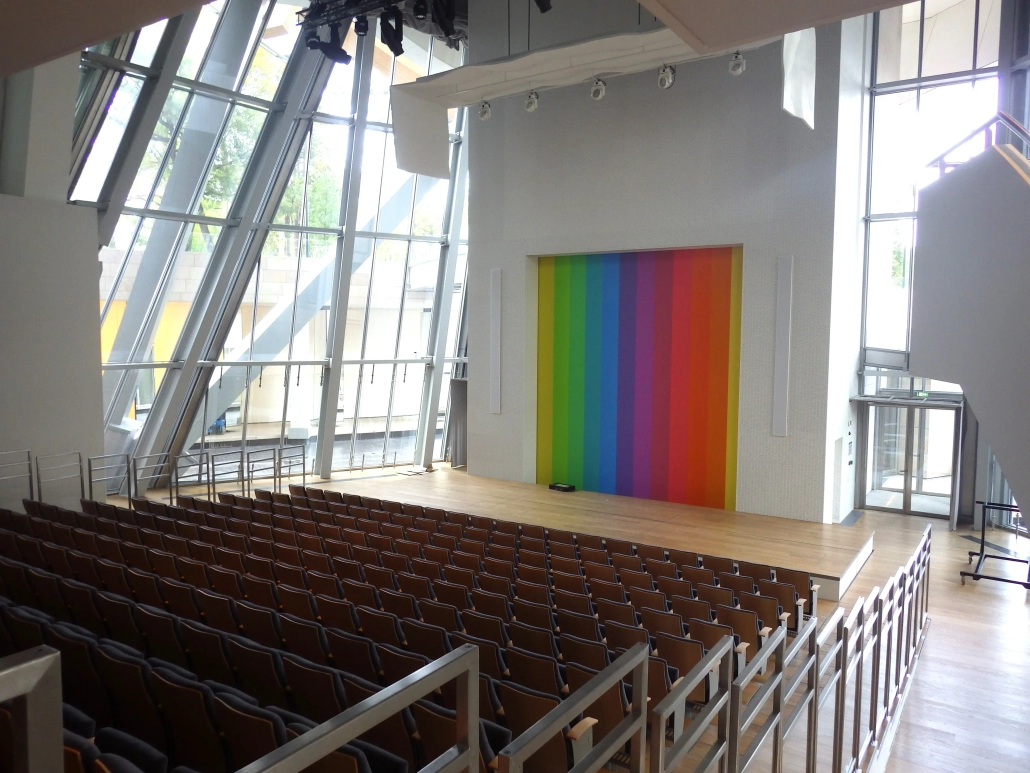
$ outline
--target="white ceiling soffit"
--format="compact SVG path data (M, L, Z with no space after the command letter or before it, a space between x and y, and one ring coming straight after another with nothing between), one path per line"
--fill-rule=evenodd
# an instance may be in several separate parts
M211 0L76 0L34 0L30 2L11 2L0 0L0 77L7 76L127 33L162 19L177 16Z
M833 22L900 5L899 0L638 0L642 5L698 52L705 54L739 47L792 32Z
M702 56L668 28L650 32L609 36L573 45L539 50L516 56L476 65L468 65L435 75L419 79L414 83L393 87L393 91L449 107L458 107L525 93L577 84L598 77L629 74L696 59ZM768 39L745 48L753 48L773 41Z

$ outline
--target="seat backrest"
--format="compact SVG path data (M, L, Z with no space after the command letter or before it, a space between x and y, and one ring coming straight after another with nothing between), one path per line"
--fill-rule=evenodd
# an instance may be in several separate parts
M434 660L444 656L451 648L446 629L417 620L409 619L402 619L401 625L410 650Z
M407 707L398 712L364 735L363 739L404 759L408 764L408 771L416 770L415 750L412 744L412 736L418 730ZM378 685L370 683L346 672L342 677L347 695L352 705L366 699L381 689Z
M727 573L719 573L719 579L720 587L730 588L738 596L741 592L754 593L757 589L753 579L747 576Z
M645 572L619 568L619 581L627 590L631 590L635 588L643 589L649 591L654 589L654 581L651 575Z
M380 644L377 649L386 684L392 684L426 666L431 662L429 658L420 654L406 651L398 647Z
M598 599L596 604L597 608L598 619L602 624L607 625L610 621L629 626L637 626L637 613L634 607L628 603L621 603L612 601L605 599Z
M166 669L159 668L152 671L151 680L155 695L161 705L172 742L172 758L175 764L199 770L221 773L229 769L219 734L214 722L214 695L210 688L202 683L186 679Z
M602 636L597 618L592 616L571 612L560 608L556 613L558 625L562 632L591 641L601 641Z
M608 647L600 642L587 640L568 634L563 630L560 636L561 648L565 664L576 663L597 670L601 670L609 665L610 661Z
M740 575L746 576L752 578L756 583L760 580L772 580L772 568L768 565L754 563L743 561L737 561L737 568Z
M371 639L337 629L327 629L326 634L335 665L371 683L378 684L381 678L381 666L379 662L375 644Z
M427 623L440 627L449 632L460 632L465 628L460 612L456 607L441 602L424 599L419 601L423 615L423 620Z
M668 608L665 595L659 591L648 590L634 587L629 590L631 604L639 611L646 609L654 609L665 612Z
M556 608L563 609L577 613L590 615L594 614L594 610L592 602L590 598L587 594L573 593L561 590L556 590L552 593Z
M652 637L656 636L660 631L674 636L684 636L682 616L674 612L664 612L644 607L641 611L642 624Z
M703 567L714 571L717 575L724 572L730 574L734 573L734 562L728 558L704 554L700 554L700 558Z
M656 637L657 651L662 658L679 671L681 677L685 676L704 658L704 650L702 642L680 636L674 636L660 631ZM704 682L690 693L688 700L700 702L705 700Z
M552 570L551 579L554 589L580 595L586 595L589 593L586 580L581 574L569 574Z
M237 697L226 694L219 694L214 697L215 714L229 750L234 770L247 765L273 751L285 743L287 739L285 726L282 720L277 714L247 703Z
M734 606L734 594L732 589L700 584L694 586L699 599L708 602L713 608L721 604L728 606Z
M509 635L506 624L501 619L472 610L465 610L462 615L466 631L469 635L494 642L500 648L506 647L509 641Z
M399 620L396 615L366 606L357 606L357 613L362 630L366 636L377 643L401 646L403 642L403 632L400 627Z
M596 719L597 723L592 732L597 740L601 740L617 727L624 717L627 709L627 704L622 682L614 684L584 710L584 715ZM570 693L573 693L587 684L599 671L577 663L569 663L566 668Z
M292 654L284 654L282 658L283 666L289 685L296 709L300 714L318 723L327 721L349 707L340 674L336 669L316 664Z
M668 597L679 596L687 598L693 598L693 591L691 583L687 580L676 578L660 576L656 578L657 589Z
M538 654L512 646L506 650L506 660L512 681L538 691L558 697L562 695L565 684L559 672L557 661L551 657Z
M93 652L98 672L112 698L118 727L163 752L168 750L165 727L150 687L150 667L145 660L130 656L120 649L107 645L100 645Z
M421 619L422 615L417 600L413 595L380 588L379 594L382 606L384 611L395 615L399 618L408 618Z
M614 622L605 622L606 643L611 650L622 649L630 649L634 644L641 643L648 644L648 633L644 628L633 627Z
M788 621L788 625L791 630L797 631L802 621L798 621L797 604L798 596L794 586L790 584L771 581L759 580L758 585L760 595L774 597L783 611L791 615Z
M316 664L323 665L329 665L329 646L325 636L324 628L321 624L297 617L287 613L282 613L279 617L280 625L287 648L291 652Z
M506 622L510 621L512 614L511 607L508 599L506 596L489 592L481 589L472 589L470 593L475 609L480 612L499 618Z
M761 641L758 615L752 611L720 605L716 607L716 613L721 624L728 625L739 638L741 642L748 644L746 655L746 662L750 662L760 650Z
M642 544L636 545L636 555L644 561L657 561L661 562L666 560L665 558L666 552L664 548L658 546Z
M514 737L522 735L559 704L558 698L508 681L497 684L498 695L504 708L506 722ZM525 762L526 770L542 773L565 773L569 768L568 752L562 731L559 731Z
M235 607L241 630L246 637L266 647L279 648L284 647L283 636L279 622L279 616L275 609L261 606L241 600Z
M513 622L508 625L508 631L513 645L517 648L558 660L560 653L553 630L531 626L520 622Z
M697 618L703 620L712 620L712 611L711 606L708 602L700 600L674 596L671 600L673 610L676 614L680 615L683 620L687 620L691 618Z
M690 638L701 643L706 651L716 646L721 639L726 636L733 636L735 644L738 640L730 626L693 618L687 621L688 630Z
M163 608L140 604L136 609L137 624L147 643L147 650L149 655L188 670L190 666L186 652L182 642L179 620L177 616L165 612Z
M478 638L465 633L449 633L451 647L456 648L464 644L472 644L480 648L480 671L497 680L501 680L506 675L507 665L500 648L494 642Z
M228 641L229 653L242 689L257 699L261 705L278 707L289 710L290 706L286 688L286 682L279 652L233 634Z

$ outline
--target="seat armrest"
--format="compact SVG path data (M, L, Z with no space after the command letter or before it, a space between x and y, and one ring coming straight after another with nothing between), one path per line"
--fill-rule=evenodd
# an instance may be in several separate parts
M591 730L593 726L599 723L597 719L590 717L585 717L568 731L565 734L570 741L578 741L583 737L586 732Z
M779 619L781 627L788 625L791 614L785 612L780 614Z
M770 627L763 627L759 632L760 638L767 638L771 634L772 630Z
M747 642L742 642L735 647L735 652L739 654L744 654L749 645Z
M597 719L590 717L585 717L565 734L571 747L574 766L578 765L584 758L588 756L593 747L593 726L599 723Z

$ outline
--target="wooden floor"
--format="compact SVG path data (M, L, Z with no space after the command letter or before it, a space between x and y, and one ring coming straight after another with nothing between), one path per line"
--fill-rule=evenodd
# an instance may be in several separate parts
M832 526L579 492L571 496L531 485L482 479L444 468L431 474L407 476L388 471L343 475L314 485L556 527L806 569L814 573L832 574L853 556L855 547L875 532L875 549L841 602L847 609L892 574L907 560L928 522L933 528L930 609L932 622L887 770L908 773L912 771L1024 773L1030 764L1030 613L1027 593L1021 587L983 581L960 586L958 572L967 566L967 551L975 548L969 528L949 533L945 521L867 511L852 527ZM1030 546L999 530L990 534L988 540L1026 555ZM997 561L992 569L1018 576L1020 565ZM836 602L820 602L820 615L831 613Z

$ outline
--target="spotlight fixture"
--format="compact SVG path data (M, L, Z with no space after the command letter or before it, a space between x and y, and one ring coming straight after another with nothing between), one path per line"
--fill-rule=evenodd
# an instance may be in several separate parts
M746 66L746 61L739 51L734 53L734 54L729 64L729 71L732 76L740 76L745 72Z
M532 112L536 111L538 107L539 97L538 93L535 91L531 91L527 96L525 103L525 108L527 112Z
M590 93L591 98L598 102L603 99L606 93L606 82L600 79L596 79L593 84Z
M321 41L318 35L318 29L311 29L306 32L305 41L306 47L310 50L318 50L320 47Z
M340 23L332 23L330 26L330 37L328 42L320 42L318 46L319 50L329 59L335 63L348 64L352 61L351 55L342 48L341 26ZM351 23L348 22L348 30Z
M481 104L478 113L479 121L487 121L491 118L492 112L491 106L489 102L484 100Z
M400 10L395 6L390 6L382 11L380 15L380 33L383 44L396 56L400 56L404 54L403 43L403 17Z
M419 20L425 20L429 12L427 0L415 0L412 11L414 17Z
M664 65L659 72L658 84L661 89L671 89L675 82L676 71L675 67L668 65Z
M369 30L369 23L367 15L356 16L354 20L354 30L356 35L363 37L367 35Z
M551 0L534 0L537 6L541 13L545 13L551 10Z

